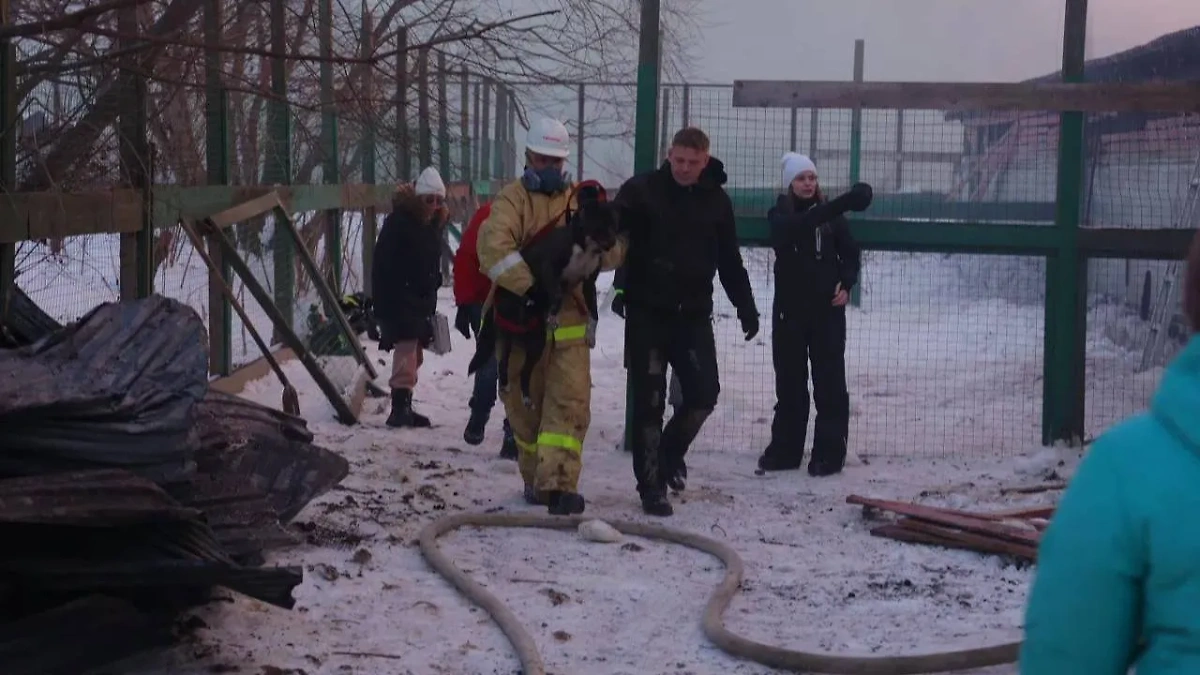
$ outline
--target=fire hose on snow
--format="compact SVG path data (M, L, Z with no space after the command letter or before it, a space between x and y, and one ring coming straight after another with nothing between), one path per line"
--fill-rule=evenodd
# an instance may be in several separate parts
M730 655L784 671L848 675L902 675L959 671L1017 662L1020 642L946 652L896 656L847 656L787 649L754 641L737 635L724 627L723 615L743 581L744 562L730 546L711 538L661 526L625 521L605 521L622 534L670 542L705 552L721 560L726 573L704 607L702 626L706 637L722 650ZM492 514L464 513L445 516L427 525L419 534L420 549L428 564L466 597L487 611L514 647L525 675L546 675L546 669L533 638L504 604L456 566L440 548L438 537L463 527L571 530L590 519L582 516L566 517L528 514Z

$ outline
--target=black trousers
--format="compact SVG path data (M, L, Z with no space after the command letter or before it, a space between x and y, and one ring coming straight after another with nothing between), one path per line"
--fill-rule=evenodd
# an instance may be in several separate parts
M845 371L846 313L844 308L827 307L790 309L776 306L773 312L772 352L776 383L776 396L771 441L765 453L785 465L799 466L802 462L810 405L808 382L810 362L813 397L817 413L813 437L812 462L840 466L845 462L849 422L849 400Z
M665 492L665 481L668 475L683 464L686 452L715 406L720 390L715 343L711 314L675 313L629 307L626 320L626 354L632 388L633 466L639 493L643 496ZM664 429L663 419L667 395L666 367L668 363L679 381L682 402Z

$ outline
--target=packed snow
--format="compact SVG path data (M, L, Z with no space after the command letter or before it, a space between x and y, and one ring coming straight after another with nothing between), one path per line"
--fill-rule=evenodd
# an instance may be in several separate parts
M725 617L728 628L751 639L793 648L876 655L950 650L1019 639L1031 570L999 557L873 538L860 508L844 503L852 493L982 511L1053 503L1059 493L1011 494L1005 489L1069 477L1080 451L1040 447L1042 307L964 283L962 265L938 255L868 254L861 307L851 308L848 365L852 402L851 463L840 476L816 479L802 473L754 476L755 460L767 440L773 402L769 319L756 339L744 342L722 291L717 289L716 325L722 381L721 402L689 456L690 483L667 524L727 541L746 561L746 582ZM296 518L309 543L271 554L268 563L303 566L306 575L291 612L231 594L200 611L181 647L124 664L120 673L220 673L513 674L520 666L504 636L485 613L467 602L425 564L414 542L420 527L449 512L467 511L542 512L523 503L515 464L498 459L502 407L497 404L484 446L466 446L461 438L471 386L465 367L475 345L455 333L452 353L427 357L415 395L417 408L434 419L433 430L387 429L387 399L367 399L360 425L338 425L330 406L297 360L284 364L319 443L344 455L352 465L350 477ZM465 530L444 537L443 546L459 565L506 602L530 630L552 672L584 675L773 673L725 655L705 640L700 628L701 609L723 573L720 561L682 547L627 536L617 543L594 542L574 532ZM595 519L653 520L641 515L628 454L620 448L624 424L623 324L604 298L599 343L592 353L593 411L580 488ZM1089 434L1142 407L1161 370L1133 373L1137 354L1109 338L1109 329L1089 332L1089 402ZM770 307L769 253L746 251L761 312ZM249 384L243 396L278 407L282 386L271 375ZM367 352L379 365L379 384L385 387L390 357L367 341ZM159 288L172 297L186 285L165 267ZM349 357L322 357L332 372L353 373ZM251 320L268 334L269 324L250 300ZM450 289L442 289L441 312L454 314ZM1040 279L1010 278L1002 287L1040 284ZM27 283L35 300L47 306L45 290ZM1015 665L978 671L992 675L1016 673Z

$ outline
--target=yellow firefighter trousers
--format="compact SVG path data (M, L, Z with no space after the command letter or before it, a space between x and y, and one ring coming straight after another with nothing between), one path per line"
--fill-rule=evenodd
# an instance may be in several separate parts
M532 485L543 499L548 491L578 492L582 447L590 422L590 353L586 338L586 325L573 326L559 326L547 341L546 348L530 379L531 408L525 406L520 393L520 370L525 361L525 352L517 343L513 344L509 362L508 389L501 397L513 434L520 451L518 461L520 473L526 485Z

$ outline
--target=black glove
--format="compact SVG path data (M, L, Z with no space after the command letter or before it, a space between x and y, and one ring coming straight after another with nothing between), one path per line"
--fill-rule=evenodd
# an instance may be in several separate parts
M623 319L626 317L626 305L623 291L617 290L611 304L612 313Z
M869 207L873 200L873 188L868 184L863 182L859 182L852 185L848 193L850 197L849 210L856 212L860 212L864 211Z
M750 342L758 333L760 328L758 312L750 311L752 312L738 312L738 318L745 336L745 340Z
M458 306L455 317L454 326L466 339L471 339L471 321L467 306Z

